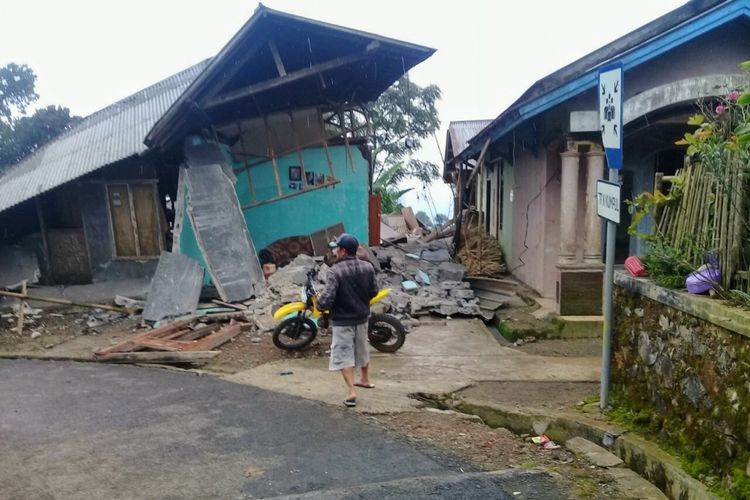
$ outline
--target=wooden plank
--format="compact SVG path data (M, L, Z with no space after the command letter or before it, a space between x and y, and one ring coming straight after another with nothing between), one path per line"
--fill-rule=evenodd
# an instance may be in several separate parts
M109 347L101 349L95 352L96 355L103 355L114 352L126 352L135 348L136 343L142 340L165 339L176 333L182 334L182 329L193 320L184 320L171 323L162 327L134 335L124 341Z
M151 339L145 339L134 342L135 349L150 349L158 351L166 351L173 352L182 350L182 347L178 344L174 346L174 341Z
M131 217L130 198L127 184L112 184L107 186L108 195L112 226L115 245L115 256L137 256L135 236L135 233Z
M246 209L253 208L267 204L276 202L280 200L291 198L311 192L315 190L327 188L334 186L340 183L340 180L335 180L335 181L311 187L303 191L296 191L273 198L261 201L257 203L242 206L242 209Z
M280 77L286 76L287 74L285 67L281 58L276 44L274 40L269 40L268 44L278 72Z
M364 60L371 56L369 54L377 48L377 42L374 42L367 46L365 53L341 57L337 57L331 60L321 63L255 84L249 85L245 87L219 96L209 100L205 105L206 108L212 108L233 102L237 100L255 95L297 81L314 76L320 73L356 63Z
M315 232L310 235L314 256L324 256L330 254L331 250L329 246L329 240L325 229Z
M212 303L240 311L246 311L247 307L241 304L235 304L222 301L217 299L212 299Z
M197 363L206 362L218 355L221 351L189 351L185 352L121 352L98 356L94 359L101 362L118 363Z
M179 169L176 193L176 197L173 201L174 215L174 219L171 251L173 252L180 253L180 242L185 212L186 180L185 166L181 165Z
M411 207L405 207L401 209L401 212L405 222L409 230L412 231L419 229L422 229Z
M18 306L17 319L17 323L16 332L19 336L22 335L24 325L25 313L25 309L26 303L23 299L19 299ZM21 283L21 294L25 296L27 293L27 280L23 280Z
M131 185L133 204L133 209L135 214L137 238L139 243L140 255L154 257L160 254L162 246L160 242L161 238L157 216L157 210L158 206L155 197L155 186L146 184Z
M222 327L222 323L213 323L213 324L205 326L201 328L184 332L177 338L181 341L187 341L196 340L210 334Z
M47 238L47 232L43 214L43 210L41 202L41 196L36 196L34 199L40 234L41 235L42 257L43 275L50 280L50 284L54 284L50 260L49 246Z
M276 159L275 149L272 143L270 135L270 128L268 124L267 116L264 115L263 119L264 125L265 134L269 157L270 157L272 161L272 165L274 172L277 190L277 194L280 198L283 194L280 177L278 163Z
M134 312L133 310L120 307L101 304L93 304L74 301L63 299L50 298L26 294L22 294L18 293L0 290L0 296L4 296L28 300L35 301L66 305L84 307L101 309L130 314Z
M195 342L195 344L188 350L196 350L200 351L211 350L223 344L238 335L241 331L241 323L232 323L205 337Z

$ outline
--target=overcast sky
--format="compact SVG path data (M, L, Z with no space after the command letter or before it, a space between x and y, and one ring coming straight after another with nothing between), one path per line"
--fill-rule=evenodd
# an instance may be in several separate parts
M678 0L549 0L501 1L463 0L455 2L428 0L266 0L265 6L436 48L438 52L410 73L412 80L421 85L436 83L444 91L440 111L443 127L438 135L441 150L444 146L446 125L453 120L494 118L540 78L685 3ZM74 114L85 116L218 52L253 12L258 2L250 0L175 1L159 0L98 1L80 0L26 0L3 3L0 36L0 67L10 62L27 64L36 71L40 105L56 104L69 107ZM438 180L429 190L439 212L447 213L451 205L450 190ZM426 190L420 186L403 198L406 203L430 213ZM417 156L440 163L440 151L434 141L428 141Z

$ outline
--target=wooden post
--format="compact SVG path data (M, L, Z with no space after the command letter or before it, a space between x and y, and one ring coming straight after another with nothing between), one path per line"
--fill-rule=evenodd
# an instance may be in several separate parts
M270 134L270 130L268 125L267 116L264 116L263 118L268 150L269 155L272 161L275 177L277 188L277 193L280 198L283 195L282 190L279 170L277 161L273 146L271 140Z
M54 280L53 280L49 254L49 250L46 232L46 226L44 222L43 211L41 203L41 196L34 197L39 227L41 236L42 250L42 262L43 272L46 281L50 284L54 284Z
M323 137L323 144L329 168L330 177L335 179L335 174L333 162L331 156L327 139L327 135L325 127L325 123L323 119L323 112L321 108L317 108L317 112L320 124Z
M17 314L17 328L16 328L18 336L22 335L24 325L25 311L25 307L26 303L23 299L19 299L18 309ZM23 280L21 284L21 294L25 296L27 292L27 280Z

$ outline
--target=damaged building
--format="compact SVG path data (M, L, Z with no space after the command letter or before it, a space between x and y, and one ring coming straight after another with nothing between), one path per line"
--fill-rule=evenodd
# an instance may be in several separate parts
M0 174L0 287L11 286L23 279L51 284L87 283L151 277L159 267L168 268L171 254L185 255L200 263L202 285L213 284L222 299L231 301L249 298L263 278L261 265L269 261L283 266L300 253L323 254L331 238L346 230L366 242L380 227L368 222L371 211L372 165L367 141L368 117L364 107L414 66L428 58L435 50L260 7L218 54L87 117L30 156Z

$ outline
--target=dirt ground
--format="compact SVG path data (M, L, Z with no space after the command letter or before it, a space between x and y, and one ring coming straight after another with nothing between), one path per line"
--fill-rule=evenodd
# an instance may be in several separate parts
M478 421L447 412L421 411L372 416L379 424L416 444L431 445L457 455L488 471L511 468L543 468L559 476L560 480L570 489L573 498L582 498L600 500L625 499L606 470L590 465L563 448L555 450L545 450L521 437L516 436L506 429L493 429Z
M27 353L48 350L64 351L71 356L79 356L87 350L91 352L109 343L113 343L140 331L139 327L140 319L121 314L77 308L42 309L25 317L23 332L19 335L16 330L17 319L14 313L5 312L0 315L0 351L5 352Z
M320 332L311 345L300 351L285 351L278 348L273 344L271 332L255 332L242 333L227 343L217 348L222 352L202 368L206 370L224 373L232 373L244 369L252 368L263 364L285 359L293 359L328 356L331 340L330 336Z

